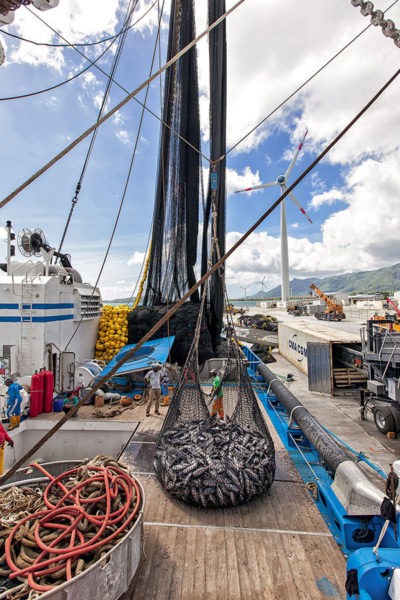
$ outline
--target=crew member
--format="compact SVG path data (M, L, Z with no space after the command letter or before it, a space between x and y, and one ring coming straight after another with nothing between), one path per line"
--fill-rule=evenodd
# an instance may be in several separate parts
M65 414L69 413L73 407L79 403L79 398L74 395L73 391L69 391L67 394L65 399L63 403L63 410ZM77 411L73 416L76 417L77 415Z
M211 417L218 413L218 416L222 419L224 419L223 396L222 382L218 372L216 369L212 369L209 374L213 379L213 385L211 393L211 398L213 401L211 412Z
M168 406L169 404L169 388L168 390L169 382L169 377L167 368L163 365L160 371L161 373L161 394L163 397L163 401L162 406Z
M151 369L145 376L145 380L149 387L149 397L148 402L146 408L146 416L150 416L150 411L153 401L155 401L155 414L160 416L159 408L161 392L161 380L162 376L161 369L161 365L154 363L151 365Z
M231 343L234 336L234 328L233 324L229 321L228 321L223 331L224 331L228 344L229 347Z
M19 391L24 388L17 382L15 382L11 379L6 379L5 384L8 388L7 413L8 418L9 416L9 430L19 427L21 414L21 409L22 397Z
M1 420L0 423L0 477L3 473L4 467L4 450L6 442L12 447L14 447L14 442L2 425Z

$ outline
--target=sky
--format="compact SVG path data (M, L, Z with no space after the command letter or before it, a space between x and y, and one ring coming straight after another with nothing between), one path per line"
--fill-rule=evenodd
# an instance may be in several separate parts
M284 173L305 131L309 132L288 183L295 180L400 67L400 49L376 27L370 27L287 102L283 102L370 24L348 0L245 0L227 19L228 70L226 244L228 249L276 200L280 192L278 186L239 195L234 191L269 181ZM9 36L6 32L44 44L60 43L59 33L71 44L96 42L119 32L127 7L127 1L60 0L58 7L44 12L23 7L16 11L13 24L0 28L0 41L5 51L5 62L0 68L0 201L96 121L107 78L88 62L106 50L110 42L89 46L68 47L60 48L32 44ZM311 224L288 198L287 202L290 278L317 277L375 269L400 262L399 234L400 160L400 76L293 192L312 220ZM98 277L122 197L131 160L136 146L131 176L115 234L99 283L103 299L128 297L133 293L145 256L152 219L159 141L159 120L147 112L140 130L141 107L133 99L99 129L63 248L86 282L94 283ZM40 227L52 247L59 245L88 148L87 139L0 210L0 227L10 220L16 233ZM278 207L228 260L225 277L230 298L245 297L280 284L280 211ZM143 0L138 3L114 79L130 93L148 78L162 0ZM198 44L203 150L208 149L208 70L206 38ZM160 116L160 79L150 85L148 105L155 114ZM168 14L162 19L161 48L156 54L156 68L165 62ZM206 0L196 0L197 34L206 28ZM106 108L111 109L127 94L114 84ZM114 43L97 64L108 73L115 54ZM400 29L400 1L384 14ZM31 95L68 79L86 69L71 82L44 93ZM0 263L6 254L5 233L0 228ZM382 0L374 6L384 11L391 4ZM228 9L236 3L227 0ZM143 102L144 90L137 97Z

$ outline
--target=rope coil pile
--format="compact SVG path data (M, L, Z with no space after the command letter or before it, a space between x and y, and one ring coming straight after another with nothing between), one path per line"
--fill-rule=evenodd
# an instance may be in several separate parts
M11 519L5 522L3 516L1 524L7 526L1 534L4 553L0 561L0 576L8 576L10 580L26 581L28 594L32 591L44 593L87 569L115 546L133 524L141 506L141 495L137 482L129 473L127 467L106 456L98 456L90 462L53 477L40 465L34 464L50 481L42 493L30 489L27 503L32 512L26 508L24 516L10 527ZM10 503L10 512L16 510ZM4 544L4 532L8 533Z

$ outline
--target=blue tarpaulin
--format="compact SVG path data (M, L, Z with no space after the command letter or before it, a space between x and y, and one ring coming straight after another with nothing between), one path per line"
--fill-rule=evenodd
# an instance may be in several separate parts
M152 363L157 362L164 363L167 359L169 353L176 336L167 337L154 340L150 340L141 346L131 359L128 360L114 373L113 377L139 371L149 369ZM101 377L105 376L130 350L136 346L136 344L131 344L125 346L121 349L101 372Z

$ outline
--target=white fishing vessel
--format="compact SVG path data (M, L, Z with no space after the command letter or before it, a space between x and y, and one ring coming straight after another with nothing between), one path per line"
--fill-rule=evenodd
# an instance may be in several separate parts
M0 265L0 353L1 377L24 378L42 369L51 370L54 375L55 390L73 389L79 379L84 384L100 371L91 365L83 366L94 358L102 302L99 289L83 281L79 272L72 267L69 255L60 254L61 264L54 264L54 259L58 253L49 246L42 231L25 229L16 236L12 229L12 225L9 220L6 225L7 237L7 250L6 261Z

